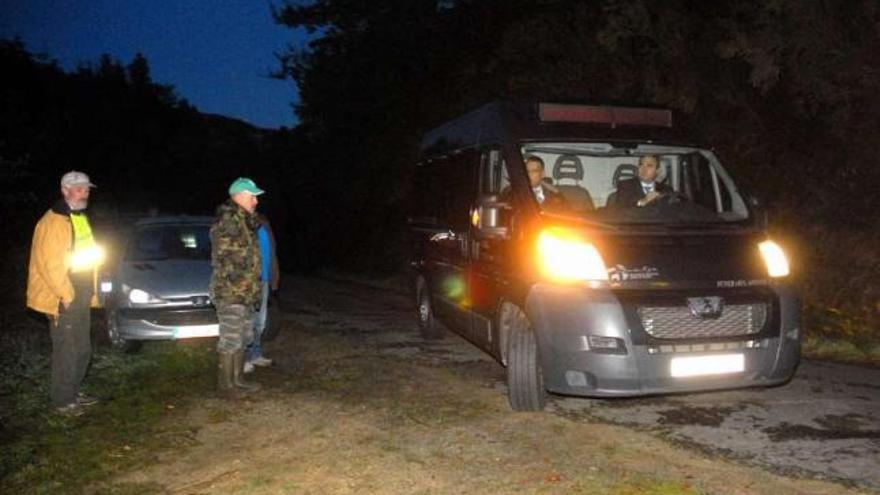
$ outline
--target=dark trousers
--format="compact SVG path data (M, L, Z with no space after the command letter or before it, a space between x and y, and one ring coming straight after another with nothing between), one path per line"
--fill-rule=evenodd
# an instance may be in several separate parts
M58 407L75 402L90 361L92 351L90 336L90 301L92 294L92 285L77 285L75 289L75 299L67 309L62 307L58 319L50 318L50 330L52 341L51 380L51 395L53 406Z

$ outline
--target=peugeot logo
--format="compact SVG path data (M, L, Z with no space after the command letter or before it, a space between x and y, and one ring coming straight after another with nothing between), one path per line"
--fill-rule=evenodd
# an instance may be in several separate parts
M691 314L696 317L703 319L716 319L720 317L724 308L724 302L722 297L714 296L709 297L701 297L687 298L687 303Z

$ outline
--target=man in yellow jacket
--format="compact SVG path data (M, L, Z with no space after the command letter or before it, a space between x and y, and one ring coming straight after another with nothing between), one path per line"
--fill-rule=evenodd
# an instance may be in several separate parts
M95 242L88 219L85 214L91 188L95 187L85 173L71 170L61 178L61 199L46 212L35 227L29 264L27 295L27 306L48 316L52 343L51 376L51 392L53 405L61 414L76 415L82 414L82 406L93 404L96 400L81 393L80 387L91 359L90 319L90 306L94 304L96 271L103 258L103 254Z

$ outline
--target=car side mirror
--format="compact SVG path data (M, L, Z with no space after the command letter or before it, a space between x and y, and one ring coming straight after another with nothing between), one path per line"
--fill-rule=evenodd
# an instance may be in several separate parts
M480 203L472 210L471 219L472 224L475 229L476 235L479 239L505 239L508 237L510 228L510 218L511 208L509 203L502 201L498 195L487 195L482 197Z

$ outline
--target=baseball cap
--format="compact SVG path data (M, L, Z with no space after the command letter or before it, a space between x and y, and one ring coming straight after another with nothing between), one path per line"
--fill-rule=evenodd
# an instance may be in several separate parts
M230 195L245 192L254 195L259 195L265 193L265 191L257 187L253 180L248 178L240 177L231 184L228 191Z
M96 185L90 182L90 178L86 173L78 171L70 171L63 175L60 182L62 187L77 186L88 186L92 188L97 187Z

